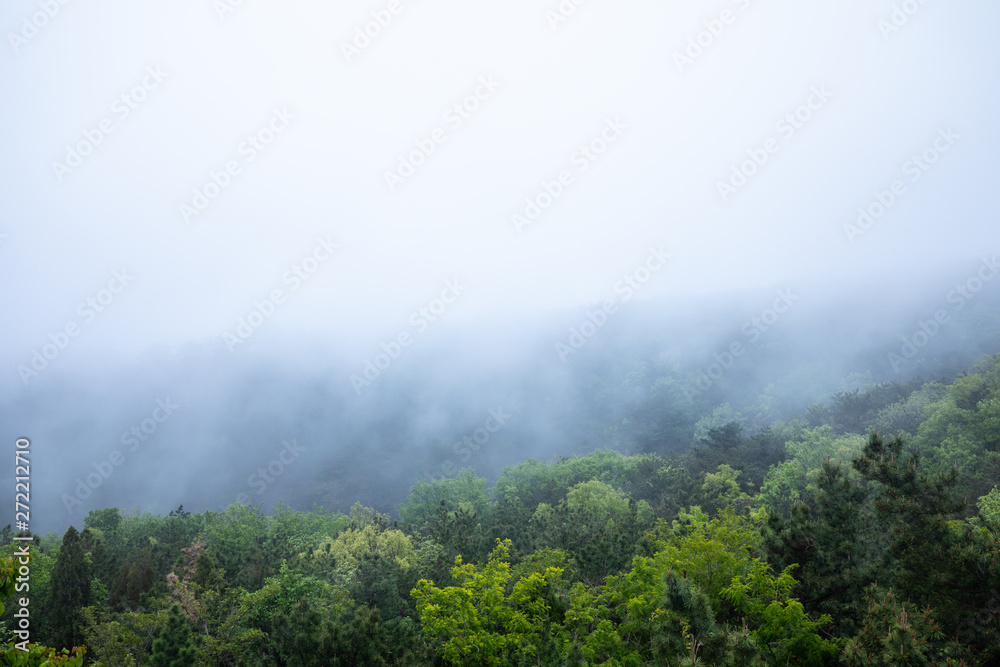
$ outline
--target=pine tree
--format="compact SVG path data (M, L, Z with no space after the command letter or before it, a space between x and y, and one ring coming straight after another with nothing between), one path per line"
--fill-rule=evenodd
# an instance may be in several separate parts
M965 503L953 499L950 492L957 478L957 470L953 469L934 478L928 477L921 468L919 453L903 451L903 441L897 437L885 444L877 433L872 433L860 457L854 460L853 465L865 478L876 483L875 508L890 527L891 545L886 555L886 571L894 573L896 585L915 602L936 606L955 591L957 586L967 582L967 572L955 570L951 552L957 540L947 521L964 508Z
M816 476L815 518L807 505L798 503L793 506L788 520L772 512L762 530L770 562L778 571L797 563L796 579L800 582L796 595L811 613L830 614L836 621L842 634L851 635L857 631L864 610L860 592L874 577L871 565L865 558L865 551L872 538L866 532L873 517L866 515L863 505L870 492L867 488L849 479L843 472L839 463L826 459Z
M956 469L931 477L922 470L919 454L903 452L903 440L896 438L886 444L873 432L861 457L854 460L854 467L867 479L877 484L875 507L890 528L891 544L884 554L883 573L878 584L894 587L903 598L919 606L933 608L945 634L990 657L984 664L999 657L997 649L1000 644L1000 622L994 610L996 592L1000 587L1000 540L989 531L980 530L966 523L950 521L966 504L951 497L957 476Z
M89 604L91 596L90 584L91 576L80 535L72 525L64 535L62 543L56 563L52 571L47 602L48 617L52 630L51 644L58 648L69 648L83 644L83 623L79 615L79 609Z
M153 643L150 663L151 667L188 667L195 664L197 649L196 639L192 635L190 627L186 619L181 612L179 605L174 605L170 611L167 623L161 630L157 638Z

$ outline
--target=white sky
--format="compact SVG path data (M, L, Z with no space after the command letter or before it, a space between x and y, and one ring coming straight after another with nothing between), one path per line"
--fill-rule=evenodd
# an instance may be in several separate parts
M140 3L130 0L67 3L30 39L13 38L42 4L8 0L0 11L0 276L5 324L0 345L0 386L23 388L16 369L70 321L82 327L65 356L136 354L154 344L222 336L275 288L288 297L265 325L273 332L351 332L378 344L406 327L411 313L441 293L447 279L459 278L468 288L447 317L480 320L574 306L610 296L617 281L644 263L650 245L665 247L673 259L646 287L646 294L694 294L770 285L802 275L832 284L886 263L916 276L934 266L976 258L997 249L998 76L1000 7L991 2L925 3L896 31L883 36L877 22L891 18L894 2L866 0L831 2L585 2L553 31L545 15L558 2L408 2L350 63L340 46L388 2L246 1L220 19L212 1ZM849 244L842 227L897 178L907 189L876 224ZM185 223L178 208L232 159L243 169L205 211ZM520 235L510 218L564 169L574 182ZM336 254L294 292L281 276L328 234L341 245ZM437 127L448 137L394 193L383 176ZM778 151L724 203L715 184L772 137ZM136 277L93 322L85 322L77 304L98 293L123 266ZM275 109L289 109L295 119L250 163L238 148L248 135L266 127ZM105 118L114 130L60 182L52 167ZM572 156L615 117L628 125L606 151L581 173ZM726 9L735 18L681 73L674 55ZM904 162L932 145L941 127L960 136L915 183L904 172ZM445 121L446 111L475 90L482 76L501 84L458 128ZM775 126L823 85L833 96L787 139ZM113 105L157 66L168 75L123 119Z

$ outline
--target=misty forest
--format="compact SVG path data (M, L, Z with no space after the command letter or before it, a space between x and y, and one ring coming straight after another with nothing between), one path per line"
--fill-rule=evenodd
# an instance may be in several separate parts
M53 515L66 517L57 531L35 536L30 546L33 650L56 664L175 665L991 665L1000 658L1000 354L1000 298L984 289L942 326L918 317L928 334L898 336L910 314L872 296L866 307L883 312L883 324L853 319L844 311L831 321L797 303L755 341L753 316L733 331L705 324L726 319L706 306L663 314L653 301L608 324L563 363L549 340L537 357L490 346L485 332L471 351L452 341L437 351L401 360L357 405L342 372L311 373L263 358L194 345L149 355L140 377L108 378L92 402L66 408L82 415L99 404L128 403L116 386L173 385L167 404L176 414L142 444L168 455L121 454L150 492L116 488L120 470L87 493L109 461L77 465ZM202 430L207 415L231 414L229 454L201 450L195 434L171 428L183 412ZM128 497L149 497L160 513L123 504ZM762 325L783 295L763 294ZM202 471L197 483L177 483L184 465ZM2 620L9 632L17 623L10 597ZM224 404L198 398L225 395Z
M0 517L0 667L1000 667L1000 48L997 0L700 1L232 0L4 0L0 5L0 451L5 516Z

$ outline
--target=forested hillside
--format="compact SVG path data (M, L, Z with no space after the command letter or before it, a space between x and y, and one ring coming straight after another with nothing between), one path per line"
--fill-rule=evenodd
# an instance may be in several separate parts
M0 517L0 667L786 667L1000 667L1000 198L995 196L1000 148L1000 1L672 2L327 0L179 2L8 0L0 4L6 54L0 58L0 286L0 439L7 451L7 518Z
M948 382L918 380L841 393L793 418L756 428L724 406L699 424L697 445L666 456L599 449L589 454L509 465L493 486L467 468L453 477L418 481L392 518L357 503L347 514L316 508L310 512L234 504L226 510L191 513L180 507L165 517L111 508L89 512L81 527L33 539L30 581L32 640L55 648L88 647L66 664L141 665L995 665L1000 659L1000 362L998 354ZM8 635L17 625L10 598L2 619ZM647 437L654 440L659 423L652 419ZM4 594L13 594L12 568ZM12 543L10 526L1 542Z

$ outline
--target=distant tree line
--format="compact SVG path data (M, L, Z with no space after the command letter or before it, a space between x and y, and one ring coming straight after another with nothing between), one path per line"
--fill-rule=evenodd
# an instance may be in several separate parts
M1000 658L1000 354L949 383L914 381L840 393L787 422L743 418L722 405L700 424L698 444L684 452L623 454L610 449L507 467L492 488L468 468L452 478L418 481L394 519L357 503L348 513L294 510L280 504L269 517L256 507L235 504L223 512L190 513L181 506L166 517L111 508L89 512L82 530L36 538L31 550L32 654L13 648L13 566L0 570L6 664L173 665L564 665L640 666L645 665L997 665ZM663 414L651 413L626 425L633 443L655 443L670 435Z

